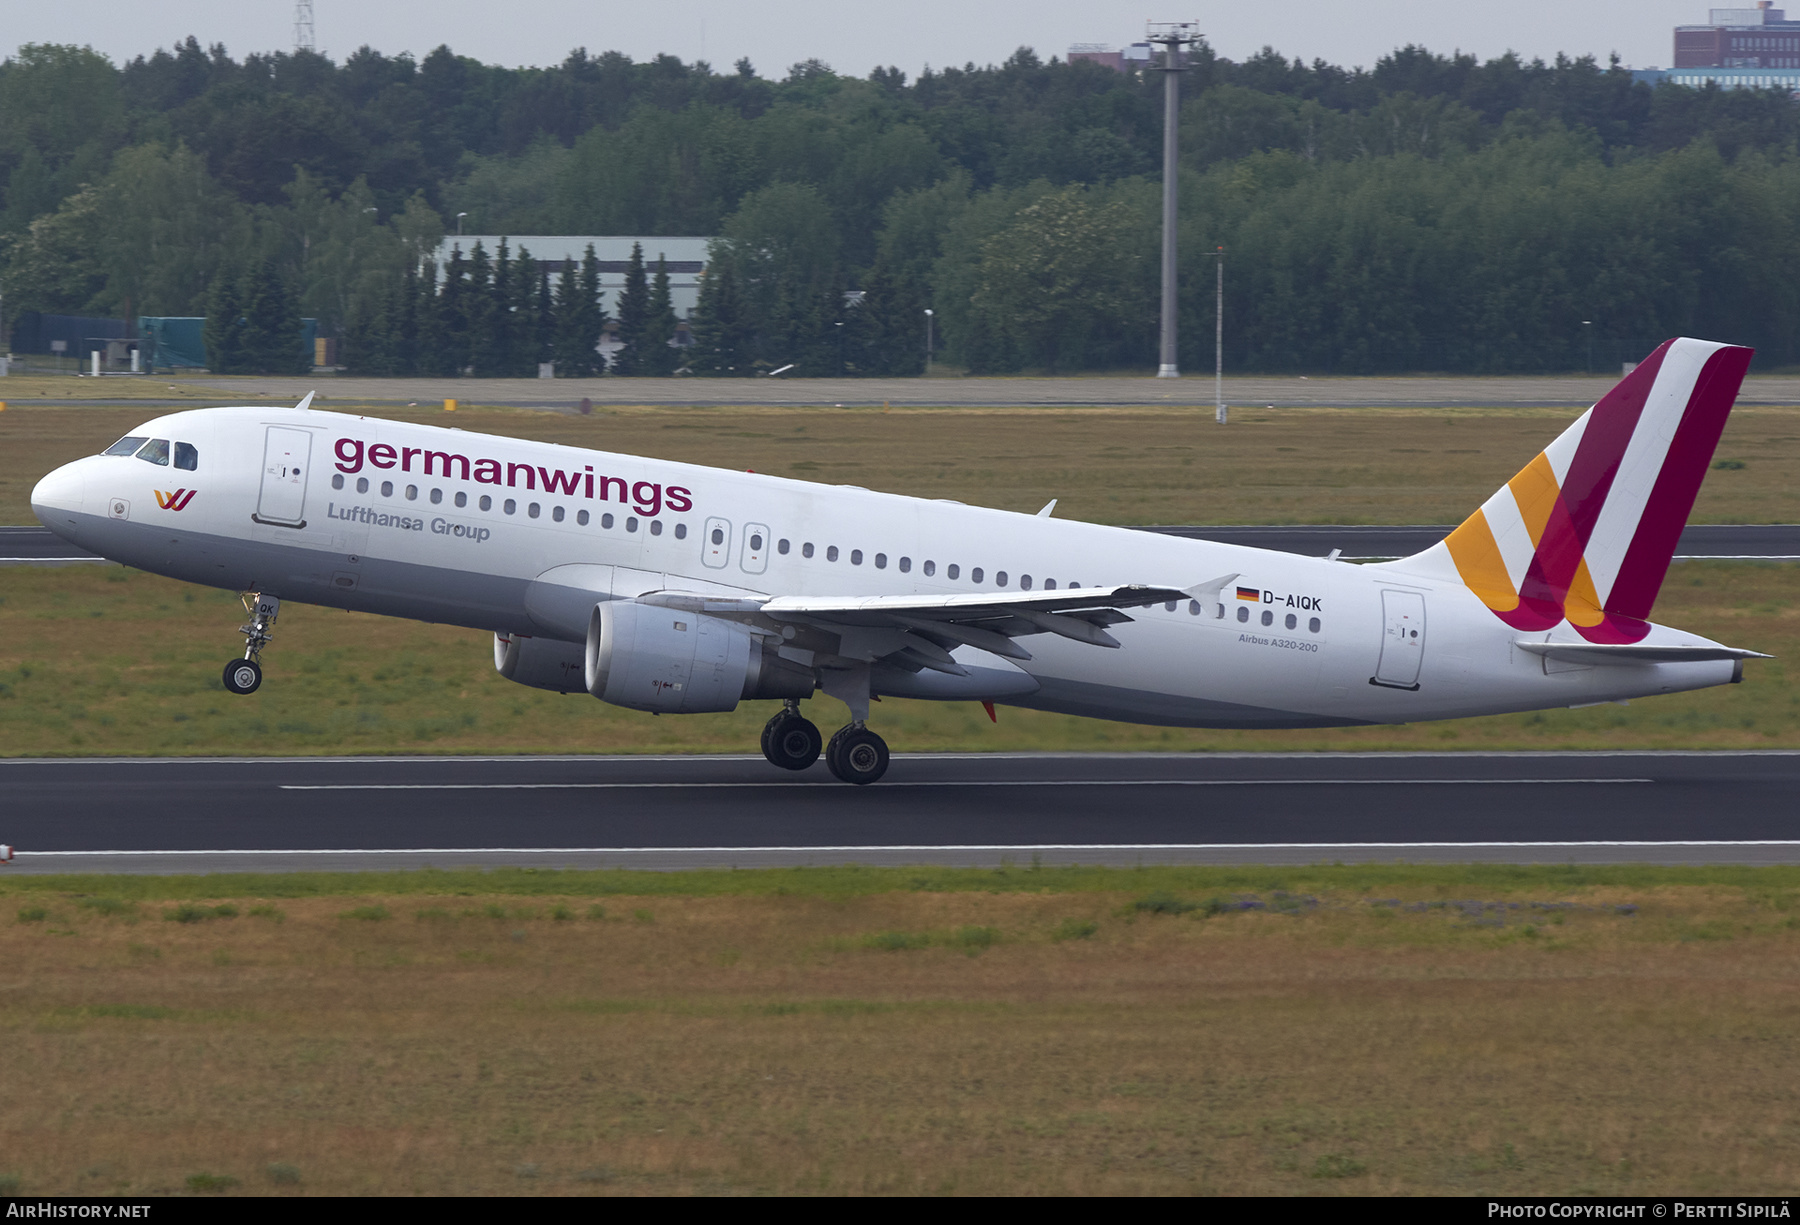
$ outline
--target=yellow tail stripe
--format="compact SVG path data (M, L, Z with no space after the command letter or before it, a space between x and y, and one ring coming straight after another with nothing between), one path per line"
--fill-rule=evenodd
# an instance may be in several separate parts
M1491 609L1498 612L1510 611L1518 606L1519 598L1484 512L1479 509L1447 538L1446 543L1463 583Z
M1507 483L1535 548L1539 544L1560 490L1548 456L1541 451L1536 458Z

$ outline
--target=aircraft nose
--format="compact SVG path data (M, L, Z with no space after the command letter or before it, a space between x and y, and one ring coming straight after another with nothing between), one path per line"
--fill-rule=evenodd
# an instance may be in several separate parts
M81 513L84 509L86 482L87 475L83 461L76 461L58 468L41 479L34 488L30 499L33 512L46 527L61 534L72 525L67 517L68 513Z

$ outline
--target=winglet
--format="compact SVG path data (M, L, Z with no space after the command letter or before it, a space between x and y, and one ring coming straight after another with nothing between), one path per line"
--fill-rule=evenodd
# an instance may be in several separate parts
M1184 588L1183 591L1192 598L1197 600L1204 596L1215 596L1227 586L1240 577L1240 572L1235 572Z
M308 410L314 398L316 391L309 391L303 399L297 404L296 409L300 411Z
M1057 499L1053 498L1037 513L1035 517L1044 518L1049 518L1057 504Z

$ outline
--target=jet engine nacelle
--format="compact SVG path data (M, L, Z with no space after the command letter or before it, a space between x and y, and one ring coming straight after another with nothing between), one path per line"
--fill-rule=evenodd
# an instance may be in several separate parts
M745 699L811 697L814 687L812 670L782 658L748 627L727 619L621 600L597 604L591 614L585 656L585 687L594 696L615 705L661 713L728 712Z
M562 693L579 693L585 691L585 647L581 644L552 639L495 633L494 638L494 658L496 670L506 678L521 684Z

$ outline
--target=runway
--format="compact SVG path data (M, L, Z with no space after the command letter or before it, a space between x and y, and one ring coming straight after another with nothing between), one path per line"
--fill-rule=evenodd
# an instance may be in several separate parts
M887 778L868 789L836 783L822 767L786 775L755 757L610 757L11 760L0 762L0 841L18 849L6 872L198 872L482 866L683 868L831 864L1169 863L1500 862L1800 863L1800 753L1344 754L896 755Z
M1410 556L1443 539L1455 525L1156 525L1142 530L1321 557L1336 549L1349 561ZM1677 559L1718 558L1800 560L1800 524L1767 525L1691 525L1683 530L1677 549ZM0 564L72 564L105 560L64 541L43 527L0 527Z

